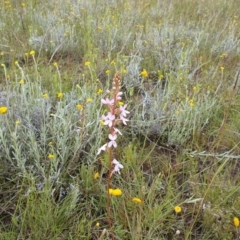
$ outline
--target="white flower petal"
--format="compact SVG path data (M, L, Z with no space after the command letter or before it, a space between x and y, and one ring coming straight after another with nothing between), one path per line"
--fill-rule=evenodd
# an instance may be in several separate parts
M98 149L97 155L98 155L102 152L100 151L106 151L106 148L108 144L107 143L105 144L101 147Z
M111 141L115 141L117 138L117 134L111 135L113 134L109 134L108 136Z
M115 128L114 127L114 131L119 134L122 135L122 134L119 129Z
M129 120L125 118L121 115L120 114L120 118L124 125L127 125L127 123L125 122L129 121Z

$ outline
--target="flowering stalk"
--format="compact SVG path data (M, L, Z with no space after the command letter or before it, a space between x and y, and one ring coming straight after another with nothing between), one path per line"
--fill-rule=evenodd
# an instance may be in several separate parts
M107 213L109 228L111 229L112 223L111 225L110 212L110 195L116 196L120 196L122 193L120 189L111 189L111 179L114 173L119 173L123 166L120 162L115 159L114 154L114 150L117 146L116 140L118 136L123 134L115 127L122 122L125 126L129 120L126 118L129 113L126 109L127 105L122 106L118 107L118 103L121 99L122 94L121 89L121 75L119 71L114 75L112 86L112 91L108 92L110 98L101 99L101 103L107 106L109 110L107 114L102 116L103 124L109 127L109 132L108 139L109 137L109 142L100 147L97 154L99 154L103 151L107 151L109 155L109 169L107 185L107 195L108 193L107 202Z

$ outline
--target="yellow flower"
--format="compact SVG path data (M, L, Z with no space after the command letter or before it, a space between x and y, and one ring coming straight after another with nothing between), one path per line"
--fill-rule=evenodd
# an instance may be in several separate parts
M109 192L109 194L113 196L121 196L122 194L122 193L121 189L117 188L118 189L111 189L110 187Z
M23 85L24 84L24 80L22 78L19 82L19 84Z
M148 77L148 73L145 68L140 74L142 77L147 78Z
M220 58L223 58L227 56L227 55L228 54L224 53L220 55Z
M124 104L124 102L120 101L118 103L119 106L123 106Z
M18 65L18 61L16 59L15 64L16 65Z
M99 174L100 173L96 172L93 177L96 181L97 178L99 178Z
M91 98L87 98L87 102L89 103L93 101L92 100Z
M2 63L1 66L4 67L5 67L5 64Z
M14 123L17 125L19 125L21 123L20 120L18 120Z
M134 198L133 197L132 202L141 204L142 202L143 201L139 198Z
M101 94L103 93L103 90L102 89L98 89L98 92L96 93Z
M110 72L110 70L107 70L104 72L108 75Z
M116 64L113 60L110 64L111 65L115 65Z
M222 72L224 69L224 67L222 66L220 68Z
M122 71L123 74L126 74L127 72L126 68L125 70L124 68Z
M85 63L85 66L89 66L90 64L89 60L88 62L87 60Z
M176 213L180 213L182 210L180 206L175 206L174 209Z
M189 103L190 107L194 107L194 103L192 102Z
M239 227L240 223L239 218L238 217L234 217L233 219L233 223L235 227Z
M26 5L23 1L21 4L22 7L25 7Z
M57 64L59 63L55 62L54 61L53 66L57 67L59 65Z
M81 104L77 104L76 106L78 110L82 110L83 108Z
M100 226L100 223L98 221L95 226L98 227Z
M2 106L1 108L0 106L0 114L6 114L8 109L6 106Z
M197 87L195 85L193 88L193 91L197 91Z
M31 55L35 55L35 51L34 50L30 51L29 55L30 54Z
M189 102L189 106L192 107L194 107L194 101L191 99Z
M48 98L48 94L46 93L42 95L44 99L45 98Z
M57 95L57 98L60 99L63 97L63 93L59 92Z
M54 155L53 154L49 154L48 157L49 159L53 159L54 157Z
M100 123L103 127L105 122L104 121L104 120L100 120Z

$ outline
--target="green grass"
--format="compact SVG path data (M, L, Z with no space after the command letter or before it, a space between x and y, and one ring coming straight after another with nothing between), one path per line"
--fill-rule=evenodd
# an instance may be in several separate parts
M0 116L0 239L135 239L239 239L240 231L233 223L234 216L240 218L239 175L239 119L240 115L239 96L239 63L240 59L239 40L240 11L236 0L198 1L187 0L159 1L153 0L93 1L42 1L27 0L23 1L0 1L0 107L7 106L8 112ZM107 140L107 129L99 123L105 110L100 101L106 97L107 90L111 89L112 79L118 69L122 74L123 101L128 104L130 115L128 125L120 128L124 136L119 137L115 155L124 166L120 175L116 174L112 180L112 187L122 189L123 195L119 197L111 197L111 219L113 227L109 229L106 210L107 194L108 154L97 155L97 151ZM141 205L131 201L134 197L142 199ZM182 212L175 213L174 206L181 206ZM149 76L140 75L145 68ZM93 178L98 171L99 178ZM64 94L58 99L58 93ZM76 107L80 104L82 109Z

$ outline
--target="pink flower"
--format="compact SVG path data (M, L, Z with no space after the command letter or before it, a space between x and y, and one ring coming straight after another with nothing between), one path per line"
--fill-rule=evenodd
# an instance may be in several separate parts
M125 104L126 105L122 106L119 107L120 113L121 116L126 117L128 113L129 115L130 112L126 110L127 105Z
M105 99L101 99L102 104L111 105L115 104L114 103L114 99L111 99L111 100L107 98Z
M115 128L113 128L115 133L117 133L121 135L122 135L122 134L119 129Z
M98 149L97 155L98 155L102 152L100 151L106 151L107 146L108 144L107 143L105 144L101 147Z
M104 121L104 125L108 125L110 128L113 124L114 119L115 121L115 115L114 115L109 112L108 113L105 117L105 115L102 116L102 118Z
M130 121L126 118L123 117L125 116L120 115L120 118L124 125L127 125L127 123L125 122Z
M115 149L117 146L117 144L115 140L117 139L117 134L111 135L113 134L109 134L108 136L111 141L108 143L108 147L112 147L112 145Z
M117 100L121 100L122 99L121 95L124 94L122 92L118 92L116 98Z
M113 159L112 163L115 165L113 170L112 173L118 172L120 175L120 171L123 167L123 165L119 163L116 159Z

